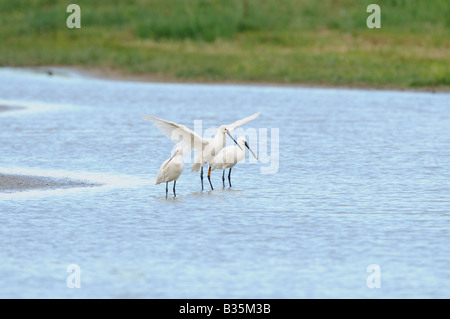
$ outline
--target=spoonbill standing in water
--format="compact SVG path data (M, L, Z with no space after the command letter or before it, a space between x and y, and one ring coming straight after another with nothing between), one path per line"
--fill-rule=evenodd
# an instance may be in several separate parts
M238 138L236 145L228 146L222 149L213 159L210 165L210 168L212 171L216 169L222 169L223 171L222 179L223 183L223 187L225 187L225 170L229 167L228 182L231 189L231 170L236 164L244 159L246 151L245 152L245 147L248 148L255 158L258 159L258 158L249 146L244 136Z
M158 172L156 183L157 185L165 181L166 185L166 199L168 194L168 183L173 181L173 193L175 198L176 196L175 187L177 179L178 179L184 169L183 156L183 148L177 147L172 157L164 161L161 166Z
M259 112L228 125L222 125L218 128L214 137L206 139L202 137L185 126L183 125L161 119L151 116L144 116L143 119L153 121L156 127L164 134L173 141L183 147L197 151L192 168L191 172L197 172L201 169L200 174L202 189L203 191L203 166L210 163L216 154L218 154L224 147L226 143L226 138L225 134L228 134L233 141L237 144L236 140L232 136L230 132L259 116ZM211 169L209 165L208 176L208 180L213 191L213 187L210 179Z

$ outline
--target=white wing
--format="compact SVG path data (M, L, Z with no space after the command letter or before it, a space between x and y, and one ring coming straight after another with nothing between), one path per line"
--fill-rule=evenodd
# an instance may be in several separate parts
M184 148L188 148L189 151L194 150L202 150L203 146L209 143L208 140L204 139L199 135L183 125L161 119L151 116L144 116L143 119L146 120L153 121L155 126L165 135L170 139Z
M156 184L157 185L163 182L164 182L165 176L164 166L166 165L169 160L169 158L162 163L158 172L158 173L155 185Z
M252 120L259 116L260 113L259 112L252 115L237 121L231 124L227 125L226 126L229 131L233 131L235 128L239 127Z

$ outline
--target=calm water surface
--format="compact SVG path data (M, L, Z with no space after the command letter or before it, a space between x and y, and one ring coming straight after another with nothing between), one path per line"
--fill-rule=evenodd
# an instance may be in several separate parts
M97 187L0 193L0 297L5 298L450 298L450 94L254 86L137 83L89 79L70 74L49 76L39 73L2 69L0 73L0 105L20 107L0 114L0 173L39 175L86 180L102 184ZM203 129L233 122L258 111L262 114L244 127L268 134L267 158L256 164L248 157L234 168L232 175L233 188L222 188L221 171L214 171L211 177L216 190L201 192L199 174L190 172L191 163L187 163L177 185L177 197L165 199L164 185L153 185L160 165L170 155L172 143L149 122L142 120L142 115L149 114L194 127L194 121L201 118ZM76 263L81 269L81 288L68 288L66 267ZM379 266L381 288L369 288L367 267L373 263ZM279 130L279 155L271 147L277 143L273 129ZM278 169L272 174L263 174L262 169L272 165ZM250 141L261 154L264 150L258 141Z

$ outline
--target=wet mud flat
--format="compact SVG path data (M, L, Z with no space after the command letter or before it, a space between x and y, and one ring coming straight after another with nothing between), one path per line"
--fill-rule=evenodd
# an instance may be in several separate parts
M92 187L101 186L101 184L94 183L80 180L76 180L67 178L57 178L37 176L24 175L8 174L4 174L0 173L0 192L13 192L33 190L38 190L63 189L79 187Z
M25 109L24 107L16 106L10 106L4 105L0 105L0 112L9 111L15 111Z

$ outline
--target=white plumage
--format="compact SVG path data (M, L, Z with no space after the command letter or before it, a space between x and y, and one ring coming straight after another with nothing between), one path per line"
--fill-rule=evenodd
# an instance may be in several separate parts
M228 179L229 181L229 185L231 188L231 170L236 164L244 159L246 153L245 148L248 148L256 159L259 159L255 154L250 148L244 136L242 136L237 139L236 145L229 146L222 149L213 159L210 165L211 171L218 169L222 169L223 171L222 179L223 183L223 187L225 187L225 171L228 167L229 171Z
M184 169L183 156L183 150L181 147L177 147L172 157L164 161L160 167L157 177L156 181L156 185L165 182L166 184L166 199L168 192L168 183L174 181L173 189L174 197L176 197L175 188L176 182Z
M226 143L225 134L228 134L236 144L237 143L231 135L230 132L236 128L243 125L259 116L259 112L252 115L228 125L221 125L217 130L214 138L208 139L203 138L199 135L183 125L161 119L151 116L144 116L143 119L153 121L155 126L172 141L176 142L178 146L182 147L190 151L194 150L197 151L192 168L191 172L197 172L201 169L200 177L203 191L203 166L206 164L211 162L215 155L219 153L221 149L223 149ZM213 188L210 178L210 170L208 173L208 178L211 188Z

